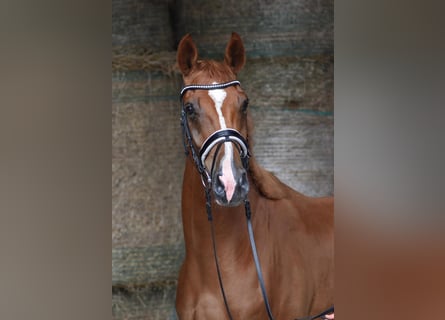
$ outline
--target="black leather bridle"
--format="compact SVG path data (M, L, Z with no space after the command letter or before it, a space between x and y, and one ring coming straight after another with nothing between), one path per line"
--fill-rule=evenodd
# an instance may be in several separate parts
M218 130L209 136L204 142L201 148L197 151L194 144L188 123L187 114L183 100L183 97L186 92L190 90L207 90L222 89L231 86L240 85L240 81L233 81L220 84L204 85L190 85L183 87L180 93L181 107L181 124L183 132L183 141L186 155L191 152L193 160L201 176L204 187L210 187L212 182L211 180L213 168L206 168L205 161L210 152L215 146L219 146L225 142L233 142L240 152L240 156L242 161L243 166L247 171L248 165L248 160L250 156L248 142L237 130L231 128Z
M207 217L210 223L213 251L219 283L227 314L230 320L233 320L227 300L223 285L217 253L213 221L211 200L212 178L216 158L222 144L226 142L231 142L238 148L242 163L245 170L248 171L249 159L250 155L248 141L236 130L232 128L222 129L211 134L204 142L199 151L196 150L188 123L187 115L183 98L184 94L190 90L206 90L223 89L232 86L240 85L239 81L236 80L219 84L203 85L188 85L183 87L180 93L181 109L181 125L183 133L183 142L186 156L190 153L197 169L201 177L202 183L204 187L206 199L206 207ZM269 320L274 320L267 295L254 237L253 229L251 221L251 213L250 204L247 196L244 203L250 243L264 303L268 316ZM216 149L210 170L205 165L205 160L213 148L217 148ZM312 320L323 316L334 311L332 307L315 316L303 318L298 320Z

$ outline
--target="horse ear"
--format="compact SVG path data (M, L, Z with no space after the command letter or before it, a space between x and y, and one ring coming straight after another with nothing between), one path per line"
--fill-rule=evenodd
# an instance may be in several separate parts
M234 73L237 74L243 67L245 63L245 51L243 43L241 37L237 33L233 32L230 40L226 48L224 60L226 64L230 66Z
M179 68L184 76L188 75L193 67L196 63L198 58L198 52L195 44L190 34L186 34L181 40L178 46L177 55L177 61Z

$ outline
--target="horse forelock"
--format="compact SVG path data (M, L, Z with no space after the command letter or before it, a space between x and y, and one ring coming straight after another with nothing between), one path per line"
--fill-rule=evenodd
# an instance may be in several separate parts
M187 85L192 84L211 84L215 82L219 83L228 82L236 79L236 76L228 65L224 63L211 60L198 60L196 64L193 68L188 76L184 78Z

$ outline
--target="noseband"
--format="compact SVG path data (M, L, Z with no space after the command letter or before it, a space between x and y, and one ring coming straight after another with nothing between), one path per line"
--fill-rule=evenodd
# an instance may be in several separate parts
M181 109L181 123L183 134L183 142L186 156L190 151L196 167L201 176L201 179L205 190L207 215L211 228L212 245L219 283L225 306L229 319L233 320L224 289L217 255L211 206L211 195L212 175L216 158L222 144L226 142L231 142L238 148L243 166L247 171L250 154L247 140L236 130L232 128L222 129L213 133L206 139L198 152L195 147L189 126L183 98L184 94L189 90L206 90L223 89L231 86L240 85L239 81L235 80L226 83L206 85L192 85L184 86L180 93ZM267 295L258 255L256 247L251 219L251 212L249 200L245 199L244 201L249 239L264 303L269 320L274 320L271 310ZM205 161L211 151L216 145L216 149L210 172L205 165ZM303 318L298 320L312 320L333 312L333 307L315 316Z

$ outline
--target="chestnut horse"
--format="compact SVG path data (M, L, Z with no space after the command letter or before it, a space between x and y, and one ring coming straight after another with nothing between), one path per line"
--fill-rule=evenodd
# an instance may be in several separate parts
M181 93L184 142L187 156L183 180L182 203L182 219L186 250L185 259L180 270L176 298L176 308L179 319L217 320L222 319L262 320L266 319L287 320L306 317L319 313L333 305L334 267L333 256L334 252L333 197L311 198L291 189L272 174L259 166L248 147L252 140L253 128L247 96L235 77L245 64L244 44L238 34L233 33L225 51L224 61L199 60L197 49L190 35L184 36L178 46L177 61L185 86ZM251 248L245 214L248 210L243 204L250 203L251 225L255 234L256 252ZM259 255L260 271L255 268L254 253ZM265 298L259 279L261 269L266 293Z

